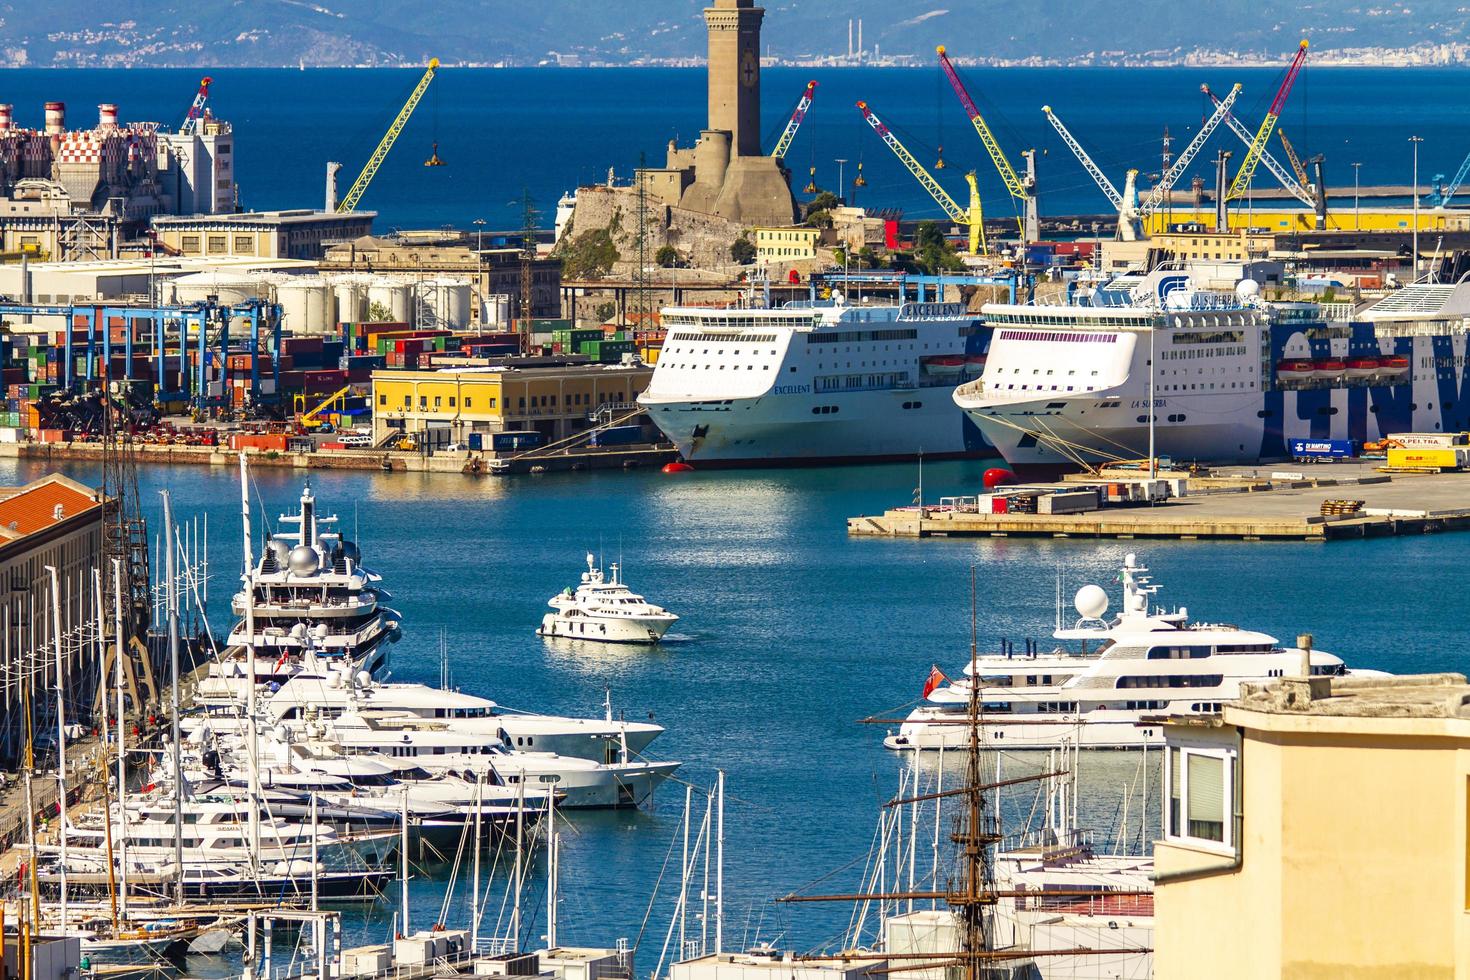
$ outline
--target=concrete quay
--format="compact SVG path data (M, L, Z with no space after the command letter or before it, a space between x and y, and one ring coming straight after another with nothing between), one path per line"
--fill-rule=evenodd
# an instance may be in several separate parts
M1280 541L1328 541L1470 529L1470 473L1383 475L1364 462L1271 472L1265 466L1253 471L1218 472L1202 480L1192 480L1189 495L1152 506L1106 507L1097 511L1067 514L978 513L973 509L905 506L847 519L848 534L855 537L1020 537ZM1349 516L1323 516L1323 502L1344 499L1364 501L1361 511Z

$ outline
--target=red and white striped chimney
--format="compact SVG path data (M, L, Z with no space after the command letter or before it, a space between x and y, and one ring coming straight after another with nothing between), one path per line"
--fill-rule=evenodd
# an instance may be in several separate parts
M7 131L12 128L13 104L0 104L0 131Z
M105 103L98 106L99 114L98 129L112 129L117 127L118 121L118 108L116 104L110 103Z
M45 107L45 132L49 135L62 135L65 131L65 102L46 102Z

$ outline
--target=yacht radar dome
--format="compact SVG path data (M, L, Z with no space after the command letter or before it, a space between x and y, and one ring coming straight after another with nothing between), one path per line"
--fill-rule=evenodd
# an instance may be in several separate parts
M289 568L292 573L301 576L308 576L317 572L318 564L315 551L308 545L299 545L291 550L289 557Z
M1087 585L1078 590L1074 599L1074 606L1080 615L1088 619L1100 619L1107 610L1109 603L1107 593L1100 587L1096 585Z

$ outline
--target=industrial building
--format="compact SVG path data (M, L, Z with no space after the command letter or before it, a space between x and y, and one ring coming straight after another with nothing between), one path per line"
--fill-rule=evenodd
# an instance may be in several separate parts
M33 724L39 727L54 707L57 658L51 610L51 581L47 566L56 567L60 589L63 684L70 714L80 719L90 718L99 674L97 643L81 641L95 619L96 599L92 573L103 552L103 503L98 492L57 473L17 488L0 488L0 626L0 766L16 768L24 742L23 702L28 696L33 707Z
M206 84L183 126L175 133L154 122L121 122L116 103L100 103L95 127L69 130L64 102L46 102L42 128L24 128L15 124L12 104L0 104L0 250L54 261L116 257L120 240L136 236L150 218L162 214L214 213L235 210L238 194L234 176L234 145L231 124L211 117L205 104Z
M452 232L426 236L408 232L394 237L361 236L339 241L327 249L319 266L323 272L359 272L424 278L438 276L472 280L482 304L490 311L484 322L498 326L507 325L505 316L520 317L524 253L515 247L477 248L474 236ZM536 319L555 319L561 315L561 259L539 255L531 261L531 316Z
M183 256L280 258L318 261L323 258L330 243L359 238L370 233L376 213L364 211L339 212L301 209L295 210L217 214L191 214L153 218L152 226L163 249L169 253Z
M1166 724L1164 839L1155 843L1156 976L1203 978L1380 976L1470 978L1470 687L1462 674L1387 677L1296 677L1247 688L1214 719L1198 718Z
M549 443L593 427L596 419L604 423L638 411L635 398L648 386L654 368L640 364L595 365L548 358L538 364L534 359L521 366L496 366L425 371L377 370L371 376L375 442L382 442L399 432L429 446L466 441L471 434L535 430Z
M762 227L753 228L751 234L756 250L756 260L758 264L801 262L816 260L817 246L822 234L819 229L801 226L770 228Z
M150 295L161 302L173 296L172 282L187 276L202 273L231 274L290 273L311 272L314 264L297 260L242 257L204 258L171 257L143 258L132 257L97 261L61 262L21 262L0 265L0 295L25 305L58 305L134 301L146 304Z

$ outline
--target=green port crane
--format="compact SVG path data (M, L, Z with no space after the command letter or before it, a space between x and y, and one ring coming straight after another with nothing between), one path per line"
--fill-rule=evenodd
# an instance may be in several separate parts
M1039 222L1035 193L1035 180L1029 173L1024 179L1017 174L968 92L946 53L946 48L942 45L937 48L941 68L960 101L1010 195L1023 205L1025 220L1018 223L1024 240L1033 241L1039 239Z
M1308 48L1308 41L1303 39L1269 108L1226 195L1226 201L1239 199L1244 196L1249 187L1257 165L1284 108L1287 98L1303 64Z
M437 58L432 58L428 63L426 70L349 190L336 206L337 213L346 213L354 210L434 78L440 63Z
M958 204L869 108L866 102L860 101L856 104L870 126L954 222L968 227L968 255L989 254L983 226L983 214L975 171L965 174L970 193L968 210L961 208Z

